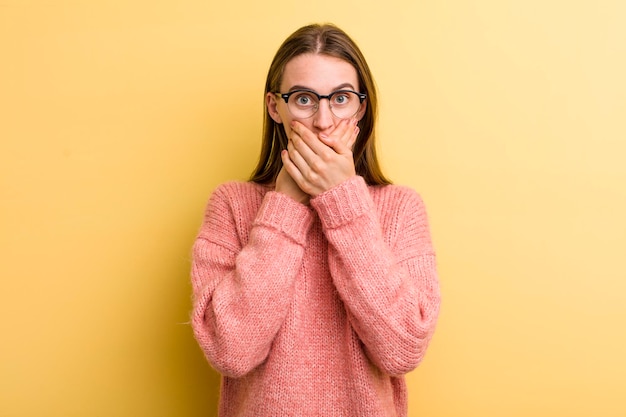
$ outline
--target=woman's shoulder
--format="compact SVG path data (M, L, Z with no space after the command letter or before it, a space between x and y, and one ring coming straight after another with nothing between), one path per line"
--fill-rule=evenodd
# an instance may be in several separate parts
M236 200L262 197L273 188L270 186L248 181L228 181L218 185L211 194L212 198L218 198L230 200Z
M405 229L411 229L412 225L419 225L418 230L428 230L428 219L427 210L421 195L414 189L408 186L398 185L387 185L383 186L370 187L372 198L382 226L386 230L393 231L390 233L395 233Z
M219 184L210 194L207 206L207 210L215 209L218 210L231 210L238 207L240 208L248 206L259 206L266 193L272 189L271 187L247 181L230 181Z
M379 203L393 203L402 205L407 204L423 204L421 195L414 189L405 185L390 184L386 185L369 186L370 193L375 201Z
M252 216L256 213L266 193L273 188L252 182L238 181L228 181L218 185L211 193L205 208L205 220L224 216L242 218Z

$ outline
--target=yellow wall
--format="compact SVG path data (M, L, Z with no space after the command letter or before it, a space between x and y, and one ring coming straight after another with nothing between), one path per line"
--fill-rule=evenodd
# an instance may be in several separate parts
M311 21L334 21L356 38L371 63L381 91L380 137L384 165L395 181L418 188L427 202L439 258L444 302L438 331L423 366L409 376L411 416L568 416L626 416L626 332L626 162L626 7L622 1L471 0L450 2L377 1L259 2L108 0L3 0L0 5L0 416L205 416L215 411L218 379L205 363L186 323L190 307L189 252L208 194L219 182L248 176L259 149L263 81L270 59L285 35Z

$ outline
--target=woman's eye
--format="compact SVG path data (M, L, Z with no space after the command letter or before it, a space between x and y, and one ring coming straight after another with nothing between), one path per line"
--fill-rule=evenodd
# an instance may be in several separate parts
M349 96L346 94L339 94L334 97L334 103L337 104L341 105L342 104L346 104L349 100Z
M300 105L301 106L307 106L312 104L314 102L313 101L310 96L306 95L297 95L295 99L296 104Z

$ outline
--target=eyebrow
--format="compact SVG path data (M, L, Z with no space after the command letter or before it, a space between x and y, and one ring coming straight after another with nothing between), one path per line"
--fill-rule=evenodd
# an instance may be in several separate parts
M332 91L336 91L348 88L356 91L355 87L350 83L343 83L331 90ZM296 90L300 90L302 89L316 92L316 90L312 88L306 86L300 85L293 85L288 91L290 92Z

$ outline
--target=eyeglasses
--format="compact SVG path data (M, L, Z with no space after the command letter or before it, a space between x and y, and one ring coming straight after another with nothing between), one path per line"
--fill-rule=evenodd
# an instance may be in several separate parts
M321 99L328 99L331 113L336 117L342 119L347 119L356 115L361 108L363 102L367 96L365 93L360 93L350 90L337 90L328 95L320 95L313 91L304 89L300 89L285 93L274 93L283 98L291 114L296 118L305 119L313 116L319 109Z

